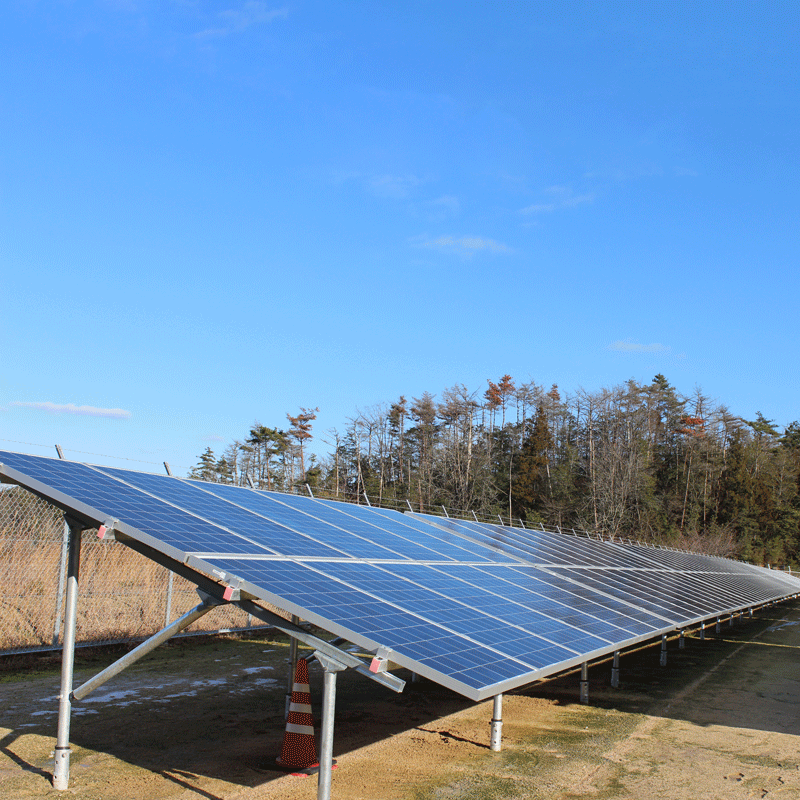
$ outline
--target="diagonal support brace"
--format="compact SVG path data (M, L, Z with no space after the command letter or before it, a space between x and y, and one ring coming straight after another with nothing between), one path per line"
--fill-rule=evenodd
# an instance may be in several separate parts
M200 604L145 641L75 690L71 694L71 699L79 701L149 653L161 644L180 632L223 602L199 590L197 591L203 600Z

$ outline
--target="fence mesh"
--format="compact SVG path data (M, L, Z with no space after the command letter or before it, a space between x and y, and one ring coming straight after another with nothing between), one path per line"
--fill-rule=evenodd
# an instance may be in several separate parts
M66 577L66 539L63 515L60 510L20 487L0 485L0 579L4 588L0 601L0 654L50 649L61 645ZM119 543L97 540L96 531L85 531L82 538L78 603L77 637L80 644L104 644L150 636L198 604L199 600L193 584ZM214 632L240 630L263 625L234 605L225 605L214 609L188 628L188 632ZM283 617L287 614L267 606Z

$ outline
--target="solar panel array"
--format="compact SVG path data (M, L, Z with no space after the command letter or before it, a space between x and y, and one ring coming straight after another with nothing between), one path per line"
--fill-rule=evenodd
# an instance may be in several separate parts
M393 511L0 451L0 475L99 525L110 517L124 523L124 533L208 575L234 576L246 593L275 605L367 649L385 648L393 661L477 701L610 652L705 619L800 592L800 581L784 574L728 560L532 530L525 530Z

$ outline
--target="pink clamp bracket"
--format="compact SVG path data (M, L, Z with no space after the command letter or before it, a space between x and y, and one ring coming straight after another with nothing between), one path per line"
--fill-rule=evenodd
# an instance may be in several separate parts
M369 671L373 673L381 673L387 671L389 663L389 651L384 648L380 648L372 660L369 667Z
M116 541L115 531L118 520L115 519L111 520L107 520L98 527L98 532L97 534L98 538L104 541Z

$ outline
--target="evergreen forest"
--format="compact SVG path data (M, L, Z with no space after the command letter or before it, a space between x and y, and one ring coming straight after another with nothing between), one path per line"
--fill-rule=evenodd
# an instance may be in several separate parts
M736 416L698 391L683 396L660 374L644 385L632 380L614 388L562 394L556 385L547 389L532 382L520 384L507 374L477 392L458 384L436 396L428 393L355 412L343 429L314 435L313 424L319 409L302 408L296 416L288 414L283 429L255 423L242 439L231 442L219 456L208 447L188 477L282 491L309 492L315 495L391 507L470 516L508 524L580 530L737 558L756 563L796 567L800 561L800 421L780 429L758 411L753 421Z

